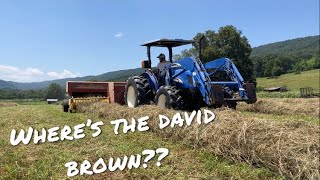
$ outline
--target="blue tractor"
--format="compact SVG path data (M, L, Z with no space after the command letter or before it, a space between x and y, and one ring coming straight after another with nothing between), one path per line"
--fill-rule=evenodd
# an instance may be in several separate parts
M215 107L228 106L235 109L238 101L243 101L250 104L256 102L256 92L254 83L246 83L238 70L231 60L227 58L222 58L202 64L201 59L201 39L199 43L199 59L189 57L179 60L173 61L172 56L172 48L179 46L190 44L195 42L190 40L172 39L162 39L146 43L142 45L147 47L148 60L142 60L142 68L146 68L144 72L138 76L129 77L126 84L125 91L125 102L128 107L136 107L145 104L155 104L163 108L194 110L198 109L203 106ZM159 69L151 68L151 47L164 47L168 49L169 53L169 61L165 67L165 73L159 73Z

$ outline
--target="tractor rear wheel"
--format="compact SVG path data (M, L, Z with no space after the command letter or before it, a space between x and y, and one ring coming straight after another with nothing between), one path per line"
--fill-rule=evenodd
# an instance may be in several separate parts
M147 79L145 77L141 76L133 76L128 79L127 82L125 89L125 102L128 107L133 108L146 103L150 102L149 96L148 96L151 92L149 83Z
M158 106L162 108L175 109L180 109L182 106L182 98L180 94L179 95L179 90L172 86L161 86L157 92L155 97L155 101Z

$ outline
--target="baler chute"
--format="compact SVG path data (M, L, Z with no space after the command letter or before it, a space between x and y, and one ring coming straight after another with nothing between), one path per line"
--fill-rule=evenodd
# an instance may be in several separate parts
M62 107L64 112L74 112L80 104L85 103L91 103L99 101L102 102L111 103L115 103L124 104L124 98L123 100L125 84L124 82L100 82L78 81L68 81L66 84L66 92L70 98L68 99L63 100L63 102Z

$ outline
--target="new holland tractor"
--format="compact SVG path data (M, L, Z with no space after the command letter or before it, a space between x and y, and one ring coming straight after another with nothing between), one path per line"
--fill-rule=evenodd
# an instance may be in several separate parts
M194 110L198 109L203 106L216 107L226 106L235 109L238 101L243 101L249 104L256 102L256 92L254 83L246 83L238 70L231 60L227 58L222 58L202 64L201 59L201 39L199 43L199 59L189 57L179 60L173 61L172 52L172 48L179 46L190 44L195 42L190 40L172 39L162 39L154 41L148 42L142 45L147 47L147 52L148 60L142 60L142 68L145 68L145 72L137 76L129 77L126 83L125 92L125 102L127 106L132 108L145 104L155 104L163 108ZM158 68L151 68L151 47L163 47L168 49L169 53L169 61L165 67L165 73L160 73Z

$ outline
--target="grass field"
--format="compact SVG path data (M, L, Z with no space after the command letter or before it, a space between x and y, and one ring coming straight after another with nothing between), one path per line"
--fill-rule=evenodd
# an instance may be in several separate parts
M286 86L291 91L298 92L300 88L305 87L311 87L313 88L315 93L319 93L320 74L320 70L318 69L314 69L316 70L302 71L301 74L297 74L291 73L282 75L277 78L270 79L266 78L257 78L257 86L260 87L264 88L269 87Z
M280 175L271 172L265 168L255 168L241 162L235 163L200 149L195 149L182 142L171 141L169 138L161 138L150 132L145 133L139 132L126 134L114 135L113 130L111 126L103 126L101 135L96 138L88 136L83 139L72 141L66 141L51 143L47 142L35 145L31 143L27 145L21 144L17 146L12 146L9 141L11 129L26 129L30 126L37 129L45 128L47 129L56 126L62 127L65 125L73 126L85 122L89 117L98 122L97 118L81 113L70 114L61 112L61 107L56 105L17 105L19 106L0 107L0 130L1 134L0 139L0 179L65 179L67 170L64 166L65 163L74 160L81 162L86 159L93 162L99 158L120 157L124 155L139 154L145 149L155 149L161 147L165 147L170 150L170 154L162 163L160 167L152 166L146 169L142 168L122 171L108 172L91 176L77 176L76 179L102 179L106 178L119 179L149 179L153 178L158 179L221 179L225 178L244 179L281 179ZM105 122L112 119L104 119Z
M137 117L139 113L151 113L155 111L153 106L128 111L125 107L112 106L94 107L92 112L71 114L62 112L60 106L54 105L19 105L11 104L0 108L0 179L66 179L66 170L64 163L75 160L79 163L86 159L93 163L100 158L120 157L125 155L140 154L145 149L156 149L162 147L168 148L170 153L161 163L161 167L153 166L154 160L150 161L148 168L126 169L122 171L108 172L93 175L77 176L73 179L172 179L283 179L287 176L268 166L256 165L234 158L229 158L226 153L219 154L207 149L203 134L195 145L194 140L181 137L176 133L176 128L174 133L169 136L154 128L150 125L152 131L114 135L112 126L108 122L117 118ZM26 129L30 126L39 130L43 128L60 127L67 125L71 127L78 124L85 123L89 117L94 121L102 120L105 124L102 128L102 132L97 138L92 138L89 134L83 139L71 141L60 141L52 143L46 142L35 145L31 143L27 145L21 144L17 146L12 146L9 141L11 129ZM282 109L276 108L266 111L261 103L254 107L245 105L239 107L239 111L222 110L216 112L218 117L224 121L229 121L222 115L229 114L236 121L250 119L254 122L265 122L269 121L280 122L302 121L309 125L318 127L318 119L317 114L314 110L302 109L298 111L288 106ZM314 104L318 101L310 100L309 104ZM193 134L192 131L183 131L184 133ZM274 101L268 101L269 105L273 105ZM284 106L292 101L286 100ZM294 115L291 110L299 113ZM247 135L248 141L251 135ZM213 138L212 144L216 143ZM309 164L305 166L310 169ZM242 125L238 124L241 130Z

